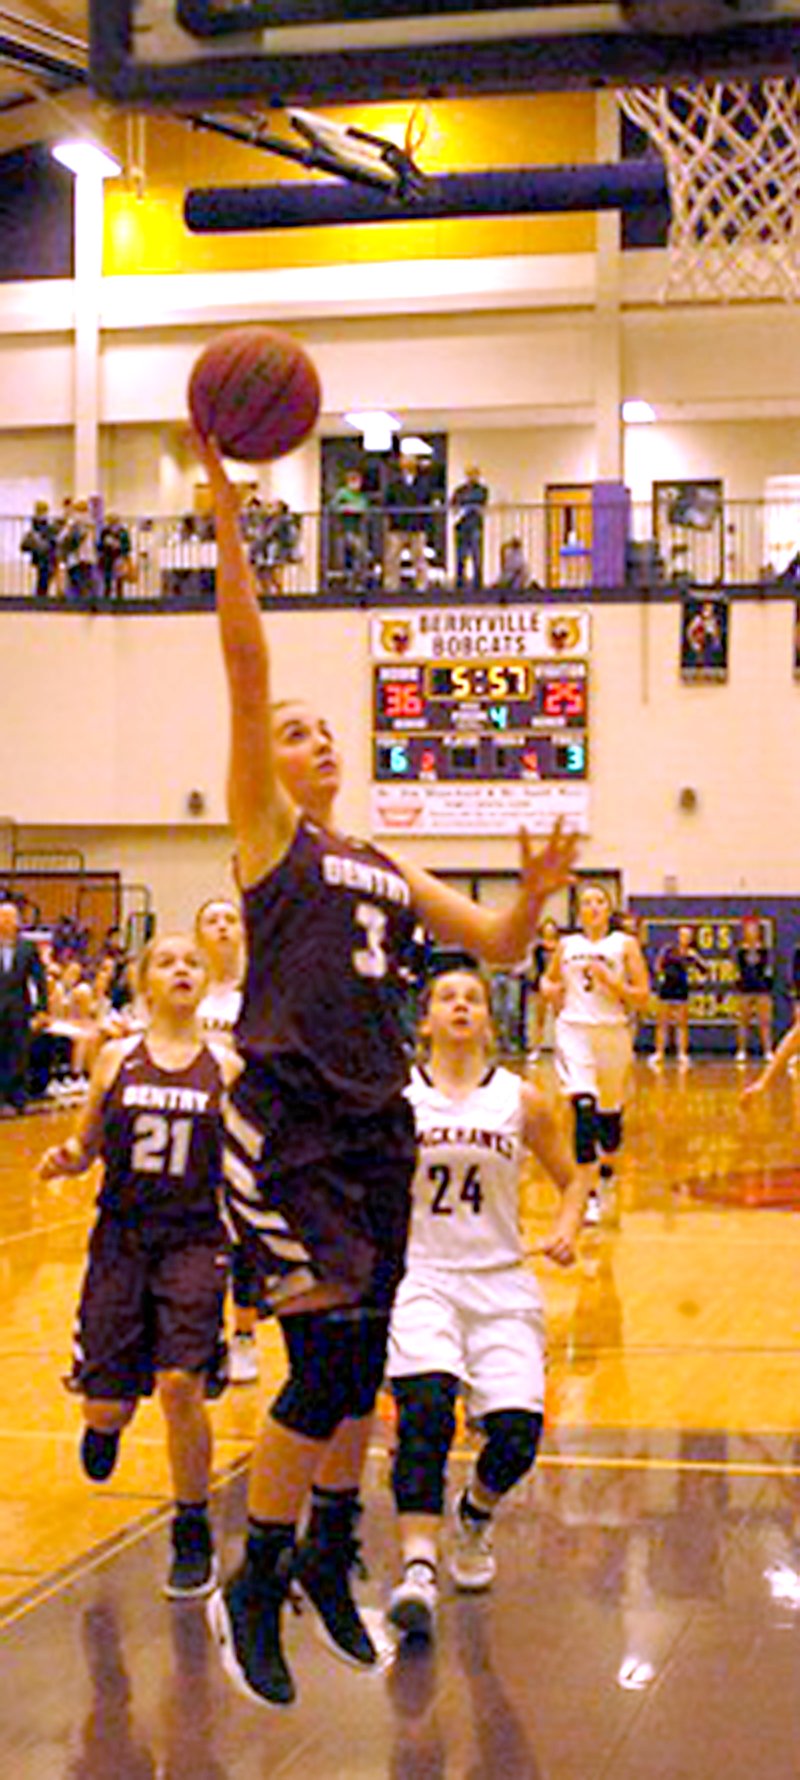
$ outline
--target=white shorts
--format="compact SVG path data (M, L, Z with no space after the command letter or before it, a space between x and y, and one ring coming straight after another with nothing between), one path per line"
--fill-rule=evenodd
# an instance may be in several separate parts
M558 1018L555 1031L555 1062L558 1079L563 1092L569 1097L584 1094L595 1097L600 1111L617 1111L623 1107L633 1052L631 1035L628 1025L575 1023Z
M544 1316L536 1278L519 1266L467 1272L444 1268L409 1271L401 1281L392 1312L387 1370L390 1380L439 1371L459 1379L469 1418L475 1422L491 1411L513 1408L542 1413L544 1397Z

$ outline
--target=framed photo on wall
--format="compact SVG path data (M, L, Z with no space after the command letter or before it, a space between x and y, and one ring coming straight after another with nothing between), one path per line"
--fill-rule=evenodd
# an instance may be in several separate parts
M728 679L729 609L727 598L719 596L706 597L700 590L685 594L681 604L680 674L682 681L692 683L722 683Z

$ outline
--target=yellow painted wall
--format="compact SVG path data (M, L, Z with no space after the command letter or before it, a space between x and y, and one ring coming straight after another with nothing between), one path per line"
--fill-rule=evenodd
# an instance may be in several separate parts
M120 180L106 189L104 268L106 274L186 272L368 262L395 259L587 252L595 246L595 219L590 214L389 224L193 237L183 224L183 193L188 186L267 183L319 177L278 158L191 128L173 119L150 118L146 126L146 183L142 198ZM418 164L429 174L529 165L591 162L595 157L595 96L583 93L565 96L537 95L430 102L418 120L426 135L417 153ZM326 115L401 140L413 109L409 105L389 104L329 111ZM269 124L277 133L291 134L280 116ZM117 152L125 156L124 133L120 125Z

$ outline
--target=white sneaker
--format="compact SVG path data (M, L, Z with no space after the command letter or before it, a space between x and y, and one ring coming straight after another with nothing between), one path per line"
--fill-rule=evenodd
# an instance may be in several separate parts
M769 1061L773 1060L775 1054L774 1049L771 1047L764 1051L764 1061Z
M540 1058L540 1049L537 1047L532 1047L527 1054L527 1060L529 1064L535 1064Z
M690 1060L689 1056L685 1054L680 1054L677 1061L677 1066L679 1070L687 1070L690 1066Z
M406 1639L423 1643L431 1642L433 1638L438 1597L438 1589L435 1571L432 1565L423 1559L416 1559L407 1564L402 1580L392 1592L387 1613L388 1622Z
M740 1049L735 1053L735 1063L739 1066L743 1066L747 1064L748 1060L747 1051Z
M596 1189L592 1188L589 1192L584 1210L583 1219L584 1225L592 1227L599 1225L602 1212L602 1205L600 1195Z
M461 1506L464 1499L463 1494L457 1505L453 1525L449 1563L450 1575L458 1588L475 1592L488 1589L496 1575L496 1561L493 1554L493 1523L491 1519L476 1521L465 1520L461 1512Z
M654 1070L658 1070L662 1067L663 1059L660 1055L654 1053L647 1057L648 1066Z
M227 1374L228 1382L233 1385L241 1385L257 1382L259 1376L258 1353L254 1336L235 1332L229 1344L227 1363Z

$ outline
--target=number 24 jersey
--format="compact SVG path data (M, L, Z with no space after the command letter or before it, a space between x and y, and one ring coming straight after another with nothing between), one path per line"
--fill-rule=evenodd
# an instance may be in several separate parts
M503 1068L489 1068L481 1082L464 1098L452 1099L437 1088L423 1067L414 1067L406 1093L414 1112L419 1155L413 1185L412 1223L407 1255L407 1267L487 1269L519 1264L524 1256L519 1220L520 1171L525 1152L522 1140L523 1110L520 1078Z

